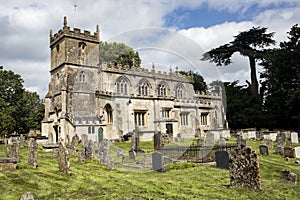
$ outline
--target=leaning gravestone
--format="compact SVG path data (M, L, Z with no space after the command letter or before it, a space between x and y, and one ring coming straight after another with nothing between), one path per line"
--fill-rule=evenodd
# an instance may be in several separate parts
M248 147L244 148L237 148L232 151L231 152L229 158L230 181L230 185L236 187L242 186L243 187L256 190L261 188L260 175L260 171L258 155Z
M229 156L228 152L224 151L217 151L215 152L216 162L216 167L218 168L225 169L229 169Z
M34 138L30 138L29 145L29 150L28 161L28 165L29 165L35 168L39 165L37 165L38 149L38 145L35 139Z
M295 156L296 158L300 158L300 146L294 148L295 150Z
M259 148L260 154L263 155L267 155L268 157L269 153L268 146L264 145L260 145Z
M162 171L163 169L162 154L159 152L154 152L152 155L152 169L156 171Z
M79 142L79 138L77 134L76 135L72 137L71 145L69 150L69 154L72 155L73 155L78 146Z
M34 198L32 194L30 193L32 192L26 192L22 194L20 198L20 200L34 200Z
M60 141L59 145L58 156L59 171L67 173L71 172L70 171L70 163L68 155L68 151L63 141Z
M291 135L291 142L294 143L299 143L298 137L298 133L296 132L292 132Z

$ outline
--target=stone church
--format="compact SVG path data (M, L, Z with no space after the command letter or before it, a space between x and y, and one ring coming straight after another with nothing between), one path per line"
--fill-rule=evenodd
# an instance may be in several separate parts
M63 28L54 34L50 31L51 66L50 71L51 77L48 92L45 98L45 114L42 124L42 135L47 136L50 142L56 142L61 138L68 143L75 134L80 136L84 134L94 141L100 141L104 138L116 140L127 134L138 131L142 140L152 140L154 133L159 132L171 135L175 137L179 134L183 137L192 137L203 134L207 130L214 130L223 129L226 121L221 94L204 94L193 90L193 77L181 75L177 70L170 69L166 72L156 71L154 65L149 69L121 66L113 66L108 64L100 63L99 54L100 32L97 24L96 32L92 33L75 28L71 30L65 16Z

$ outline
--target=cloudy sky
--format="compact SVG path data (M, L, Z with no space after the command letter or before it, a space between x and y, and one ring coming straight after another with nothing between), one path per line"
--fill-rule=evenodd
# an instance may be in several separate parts
M258 26L268 27L268 32L276 32L274 39L278 42L286 40L287 33L293 24L300 23L300 0L247 0L243 1L235 0L163 0L159 1L143 0L86 0L82 1L76 0L8 0L0 0L0 64L6 69L22 75L25 87L29 90L38 92L42 99L46 93L50 77L49 71L50 67L49 32L51 28L55 34L62 27L64 15L68 17L68 24L71 28L76 27L94 32L98 23L101 34L101 40L124 42L140 53L143 66L148 67L155 63L157 70L175 70L176 65L181 70L193 70L203 75L207 82L214 80L230 81L239 80L243 85L249 77L248 60L238 55L234 55L233 64L227 67L217 67L213 64L199 60L204 52L229 42L240 32Z

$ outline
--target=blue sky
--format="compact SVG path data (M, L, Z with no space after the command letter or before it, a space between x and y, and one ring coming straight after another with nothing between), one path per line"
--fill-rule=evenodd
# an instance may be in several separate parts
M42 98L46 95L50 78L50 64L49 33L51 28L54 34L63 26L63 17L67 15L69 27L75 27L95 32L97 23L100 27L101 40L108 41L118 41L127 43L140 52L143 66L147 67L155 62L160 70L168 71L171 66L174 70L175 66L200 72L207 82L217 79L224 81L240 80L243 85L249 78L248 60L238 55L234 55L232 66L218 68L212 63L200 61L202 53L225 43L232 41L234 35L256 26L268 27L268 32L276 32L274 39L278 42L286 40L286 34L295 23L300 24L300 0L249 0L245 1L235 0L160 0L154 1L146 0L142 1L134 0L87 0L83 1L75 0L32 0L28 1L20 0L0 1L0 42L0 65L23 76L25 86L28 90L38 92ZM77 5L76 12L73 5Z

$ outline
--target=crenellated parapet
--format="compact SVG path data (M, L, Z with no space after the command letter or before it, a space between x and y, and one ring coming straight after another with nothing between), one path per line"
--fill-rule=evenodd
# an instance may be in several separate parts
M63 37L67 37L74 38L91 42L99 43L100 39L99 28L98 24L96 27L96 33L95 31L92 35L90 31L85 30L84 29L82 33L82 30L78 28L73 28L73 30L71 30L69 26L67 24L67 19L65 15L64 19L64 23L63 28L53 35L52 32L52 30L50 30L50 47L51 47Z
M156 71L154 66L153 64L152 69L150 69L139 67L131 67L129 66L115 65L106 64L102 63L100 67L101 71L109 72L112 73L125 74L137 76L146 77L154 77L157 79L178 81L188 83L193 83L193 77L190 75L186 75L180 74L177 69L174 73L170 68L170 72L162 71Z

